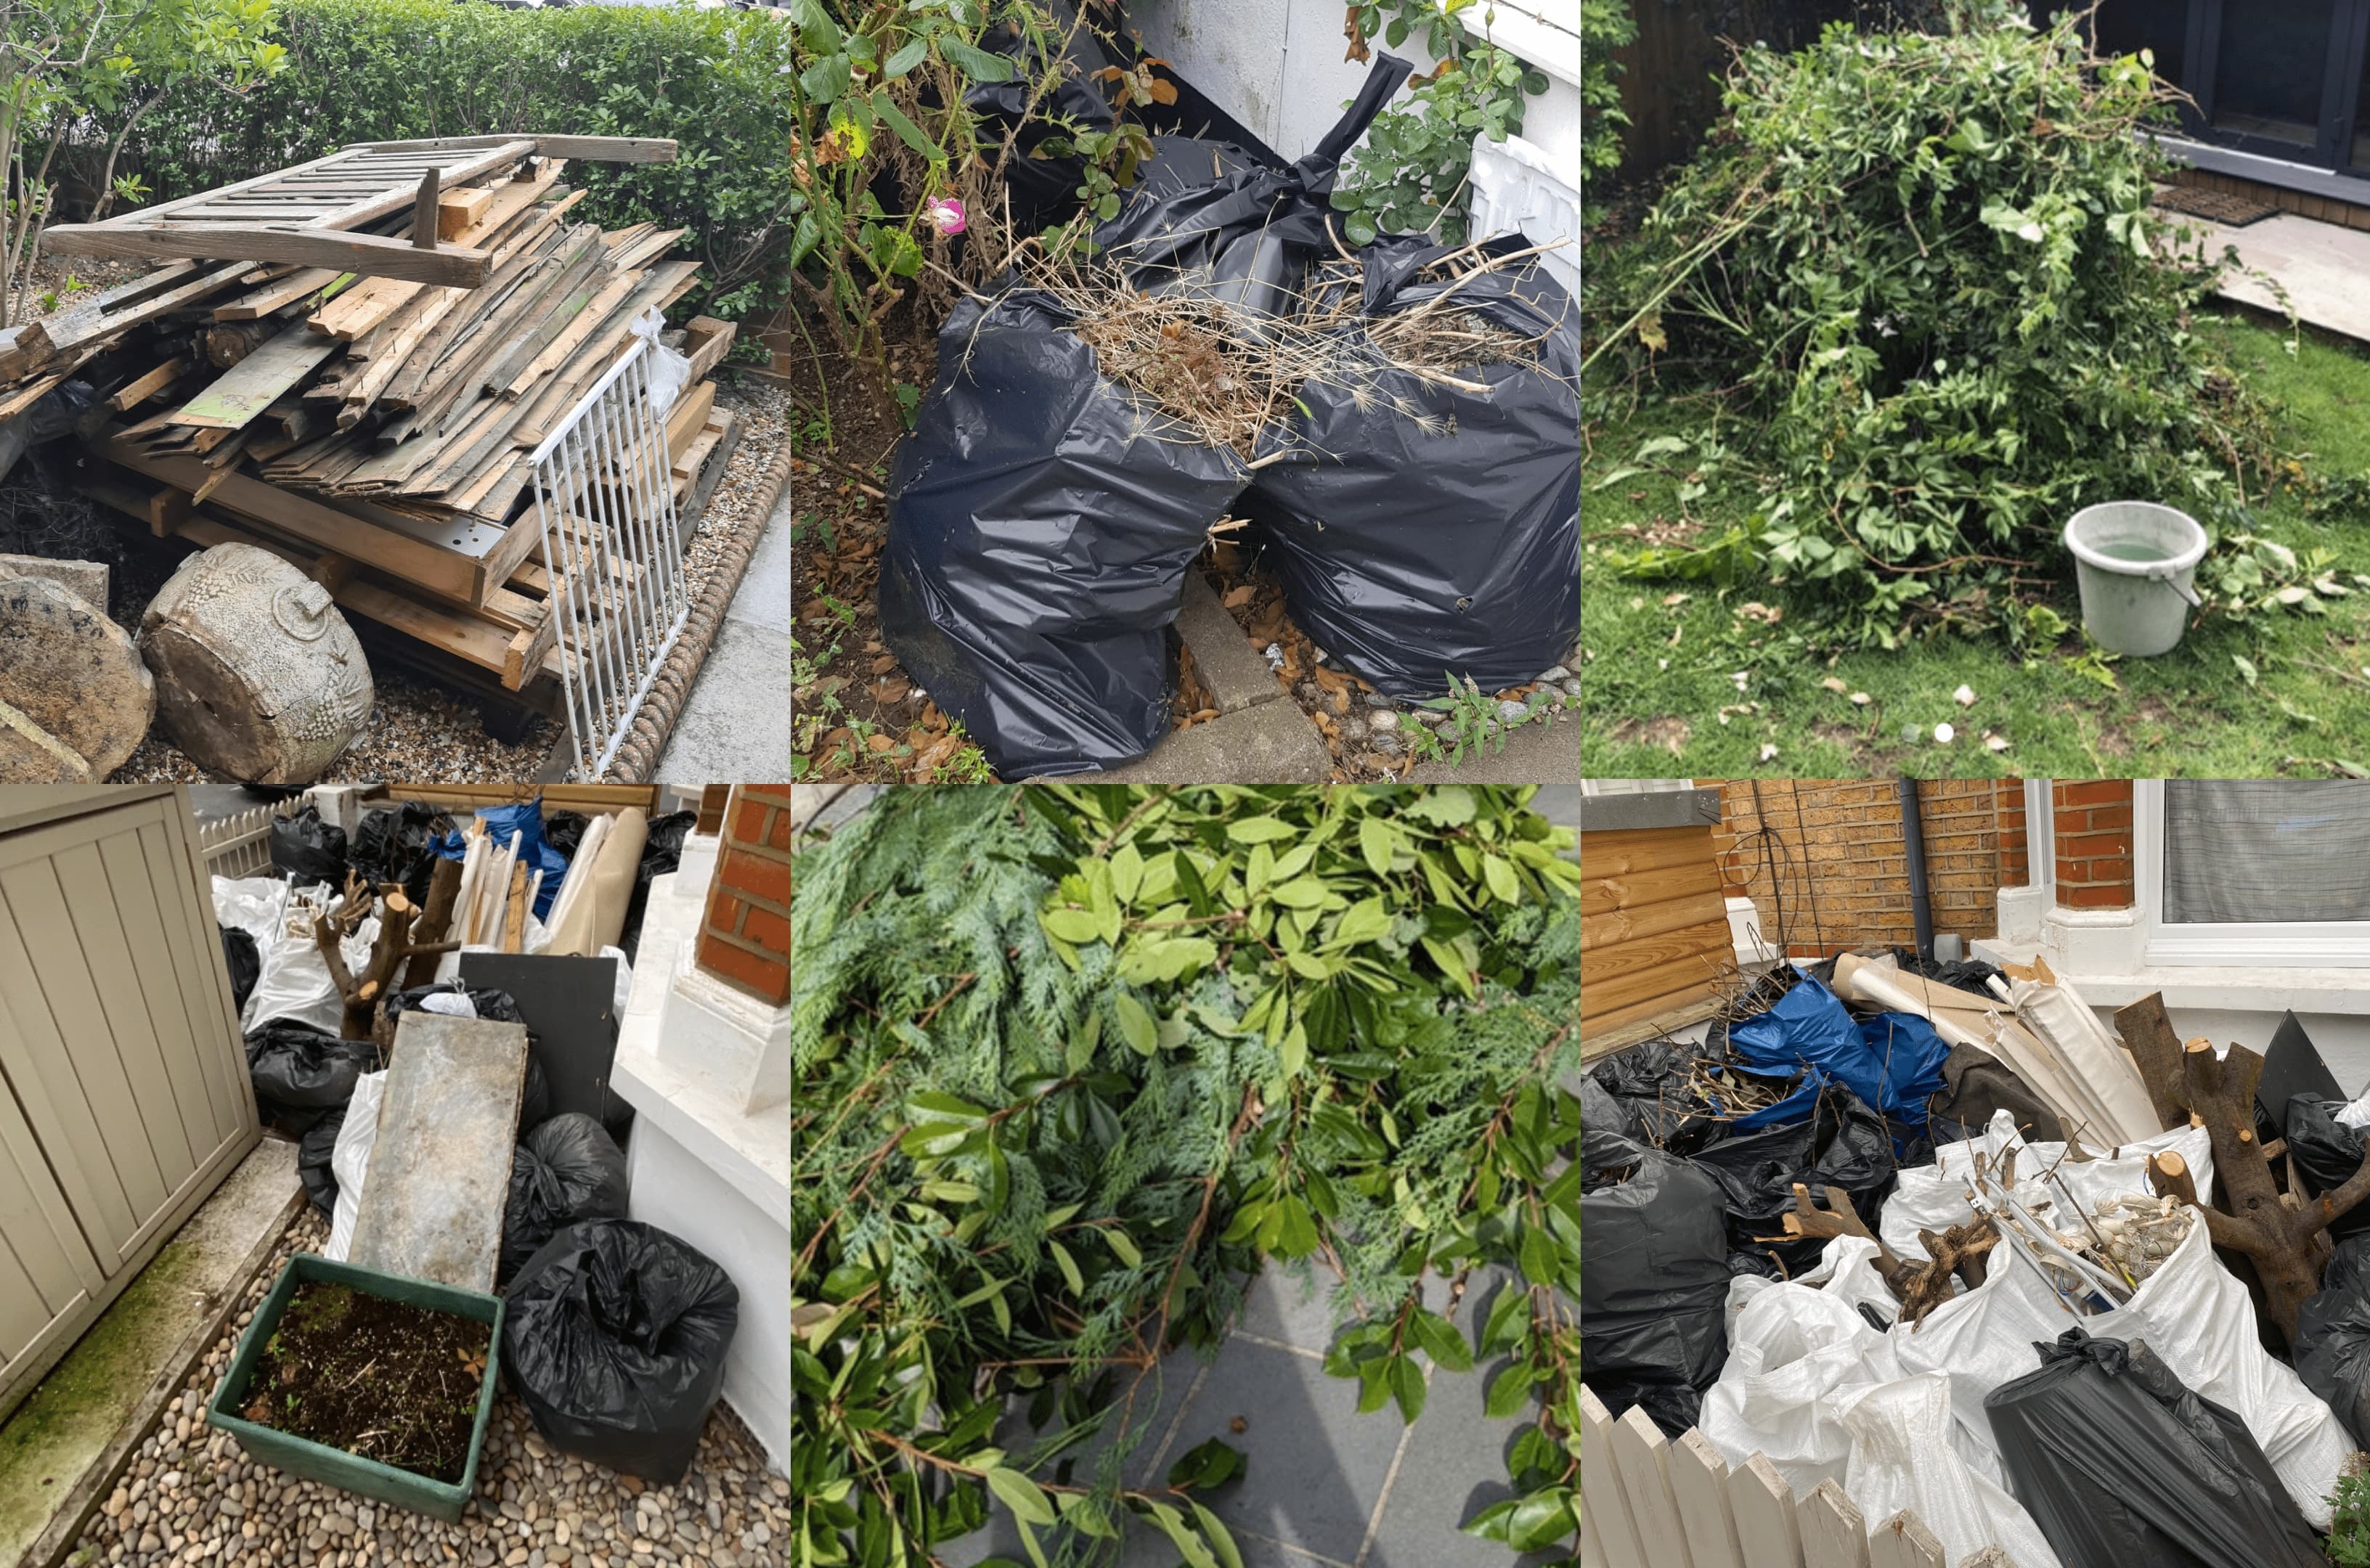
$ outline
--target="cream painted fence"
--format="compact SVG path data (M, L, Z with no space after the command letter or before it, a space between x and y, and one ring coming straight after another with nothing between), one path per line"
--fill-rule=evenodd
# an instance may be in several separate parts
M209 875L236 879L271 874L269 835L272 814L269 807L258 807L207 822L198 828L197 840L200 860Z
M166 785L0 792L0 1413L5 1413L55 1363L261 1136L209 894L181 793Z
M1691 1428L1674 1442L1667 1439L1643 1411L1633 1407L1615 1421L1593 1391L1582 1391L1583 1568L2016 1568L2006 1555L1994 1547L1950 1563L1939 1541L1915 1514L1905 1510L1870 1528L1859 1510L1830 1479L1800 1502L1767 1458L1757 1453L1733 1471L1700 1430Z

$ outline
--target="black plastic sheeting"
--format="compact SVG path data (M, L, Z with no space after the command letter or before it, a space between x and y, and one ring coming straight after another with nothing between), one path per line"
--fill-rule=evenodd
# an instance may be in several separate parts
M938 374L895 459L889 488L890 531L877 601L883 638L917 685L966 729L1001 776L1050 777L1118 766L1146 754L1172 727L1176 674L1168 629L1181 607L1184 574L1250 474L1237 453L1200 444L1099 372L1094 350L1071 330L1071 318L1041 292L1015 288L989 303L966 297L939 329ZM1191 276L1200 286L1226 287L1251 310L1277 310L1329 238L1328 204L1339 160L1407 75L1407 64L1383 55L1357 98L1314 154L1283 170L1220 156L1209 180L1191 147L1170 144L1095 240L1146 288Z
M977 43L984 51L1014 60L1021 67L1013 81L974 83L963 91L963 103L979 123L982 144L995 150L1011 135L1014 148L1004 167L1014 227L1024 235L1066 221L1081 208L1077 191L1085 178L1085 160L1074 152L1042 152L1048 140L1068 139L1077 132L1107 133L1118 124L1116 111L1092 76L1095 72L1125 63L1112 54L1091 27L1076 26L1076 10L1064 0L1038 0L1050 24L1043 38L1032 35L1024 21L1009 11L984 30ZM1057 59L1062 70L1053 90L1040 96L1037 86Z
M1352 372L1302 385L1299 416L1263 438L1261 456L1287 453L1256 472L1238 509L1257 522L1293 619L1321 647L1389 696L1420 700L1446 692L1453 673L1490 691L1531 681L1567 658L1580 624L1579 320L1572 300L1536 260L1457 283L1418 280L1418 271L1455 248L1407 235L1380 241L1359 253L1365 282L1362 314L1370 320L1421 307L1453 288L1456 310L1532 338L1537 366L1501 361L1458 368L1457 377L1490 389L1479 394L1396 368ZM1513 235L1481 245L1484 255L1522 249L1528 242Z
M2289 1148L2309 1196L2318 1196L2341 1187L2361 1166L2365 1147L2364 1131L2340 1124L2334 1116L2346 1103L2315 1094L2295 1094L2287 1102L2284 1130ZM2341 1238L2370 1232L2370 1205L2360 1205L2330 1224L2330 1235Z
M579 1112L553 1116L532 1129L517 1145L512 1170L498 1268L497 1285L507 1283L559 1229L587 1219L626 1218L628 1195L627 1158L597 1120Z
M502 1336L502 1370L544 1438L569 1454L660 1485L673 1485L688 1471L709 1410L718 1397L738 1319L738 1290L723 1269L686 1242L651 1225L625 1219L597 1219L565 1227L530 1258L509 1288Z
M243 1013L247 1001L260 975L260 950L254 937L243 930L217 924L227 974L233 995L235 1014Z
M2143 1344L2092 1338L2079 1326L2067 1329L2054 1345L2036 1345L2041 1368L1995 1390L1984 1401L2010 1490L2029 1512L2067 1568L2327 1568L2318 1539L2238 1415L2187 1389Z
M686 811L660 816L649 820L646 840L639 858L635 887L631 896L619 943L630 964L638 956L639 940L651 885L658 876L674 872L679 866L683 843L696 823L696 813Z
M1717 1181L1722 1192L1729 1242L1729 1271L1789 1277L1814 1269L1826 1242L1815 1237L1774 1243L1755 1239L1783 1234L1782 1215L1793 1209L1792 1184L1804 1183L1815 1196L1826 1185L1846 1191L1862 1219L1873 1230L1898 1178L1892 1135L1886 1120L1845 1089L1820 1095L1813 1115L1805 1120L1714 1141L1694 1152L1692 1162Z
M351 1097L357 1077L385 1066L379 1047L369 1040L346 1040L295 1020L282 1019L267 1022L245 1036L245 1048L260 1114L292 1136L302 1137L332 1108L342 1107Z
M300 1181L311 1203L325 1219L334 1219L335 1204L339 1186L333 1171L332 1156L350 1107L350 1100L329 1108L305 1131L299 1142L297 1169Z
M1677 1154L1691 1154L1729 1133L1731 1122L1718 1114L1719 1108L1687 1085L1693 1061L1705 1053L1680 1049L1665 1040L1649 1040L1609 1056L1592 1070L1591 1078L1618 1108L1620 1135ZM1800 1077L1765 1080L1780 1093L1789 1091Z
M2057 1116L2010 1067L1975 1047L1954 1044L1941 1064L1946 1087L1929 1095L1927 1102L1928 1133L1934 1144L1965 1140L1981 1136L1996 1111L2006 1108L2028 1141L2064 1141L2064 1130Z
M2326 1402L2353 1436L2357 1448L2370 1448L2370 1294L2365 1294L2358 1279L2349 1279L2346 1283L2320 1290L2299 1308L2297 1338L2293 1349L2295 1369L2308 1390Z
M371 811L362 818L352 839L349 857L351 867L373 884L400 883L415 905L425 900L436 860L432 841L452 826L449 817L420 802L406 802L396 807Z
M1667 1435L1675 1437L1697 1423L1702 1391L1717 1379L1726 1354L1724 1312L1730 1277L1724 1191L1712 1174L1687 1160L1633 1145L1628 1151L1635 1173L1626 1181L1584 1191L1580 1204L1588 1263L1582 1275L1582 1378L1616 1415L1633 1404L1641 1406ZM1616 1156L1609 1139L1597 1135L1591 1166Z
M300 883L328 882L334 892L342 888L348 863L348 839L343 830L322 819L316 808L308 804L293 816L271 818L268 839L271 864L282 872L293 874Z

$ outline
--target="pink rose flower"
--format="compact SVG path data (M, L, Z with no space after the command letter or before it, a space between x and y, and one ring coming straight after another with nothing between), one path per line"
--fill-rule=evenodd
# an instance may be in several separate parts
M939 235L949 235L961 234L967 226L967 218L963 205L958 199L946 198L933 200L925 206L922 216Z

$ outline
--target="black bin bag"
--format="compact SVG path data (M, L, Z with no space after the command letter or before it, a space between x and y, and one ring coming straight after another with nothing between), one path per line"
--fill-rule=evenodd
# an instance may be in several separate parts
M1701 1391L1717 1379L1726 1355L1724 1310L1730 1278L1722 1189L1711 1175L1687 1161L1638 1146L1629 1179L1582 1192L1582 1221L1586 1248L1581 1310L1583 1379L1616 1414L1632 1404L1641 1404L1667 1435L1675 1437L1697 1422ZM1592 1171L1625 1164L1612 1154L1610 1139L1599 1134L1590 1158Z
M233 996L235 1015L243 1013L247 1000L260 976L261 963L259 944L249 932L218 924L218 933Z
M561 1228L585 1219L626 1218L628 1194L627 1166L625 1155L596 1119L581 1113L562 1113L544 1121L523 1136L514 1152L498 1269L498 1284L506 1282Z
M2295 1368L2306 1386L2330 1407L2360 1448L2370 1448L2370 1299L2356 1281L2334 1282L2341 1270L2333 1263L2329 1272L2332 1283L2305 1302L2298 1311L2298 1336L2293 1348Z
M2336 1115L2346 1102L2315 1093L2296 1093L2286 1101L2284 1132L2308 1194L2317 1196L2334 1192L2353 1175L2363 1162L2365 1146L2364 1132L2337 1121ZM2340 1239L2370 1232L2370 1204L2355 1207L2330 1224L2330 1234Z
M1020 67L1010 80L975 82L963 91L963 103L977 121L991 160L1010 135L1013 148L1003 167L1014 228L1024 235L1066 221L1081 208L1077 192L1085 178L1085 160L1074 152L1057 153L1043 143L1080 132L1107 133L1116 127L1118 116L1093 76L1097 71L1123 64L1092 27L1078 25L1076 10L1065 0L1038 0L1046 27L1041 33L1032 32L1030 8L1009 7L995 17L978 40L983 51L1014 60ZM1050 91L1039 91L1048 67L1056 65L1060 74Z
M1693 1162L1720 1184L1725 1207L1732 1270L1789 1278L1815 1268L1827 1242L1814 1237L1772 1242L1760 1239L1783 1235L1783 1216L1793 1209L1792 1185L1805 1184L1814 1195L1829 1185L1847 1192L1862 1219L1872 1229L1880 1223L1882 1207L1898 1182L1892 1134L1885 1120L1848 1090L1837 1088L1819 1096L1808 1119L1714 1140L1694 1152Z
M2010 1491L2032 1516L2066 1568L2328 1568L2316 1536L2238 1415L2187 1389L2143 1343L2093 1338L2078 1326L2067 1329L2054 1345L2038 1345L2040 1369L1996 1388L1984 1401Z
M1420 275L1452 248L1405 235L1365 247L1361 315L1370 320L1413 309L1451 292L1455 310L1532 339L1536 367L1505 361L1457 368L1456 379L1490 389L1482 394L1375 364L1306 381L1288 424L1263 438L1260 467L1237 509L1255 521L1294 620L1320 647L1389 696L1417 700L1444 694L1452 673L1490 692L1533 681L1568 658L1580 627L1579 316L1572 301L1535 258L1455 285ZM1345 331L1342 352L1353 366L1365 355L1356 326ZM1528 242L1514 235L1484 243L1484 253L1522 249Z
M679 1238L649 1224L625 1219L596 1219L566 1226L534 1253L509 1288L502 1337L502 1369L544 1437L572 1456L662 1485L674 1485L686 1472L720 1387L738 1318L738 1289L719 1266Z
M895 460L890 488L890 534L877 601L884 639L915 683L970 733L1000 775L1015 779L1114 767L1145 754L1171 729L1176 671L1165 630L1181 609L1184 573L1243 483L1242 459L1202 443L1098 372L1095 353L1047 295L1023 289L988 307L966 298L939 332L939 373Z
M271 864L280 872L293 874L299 883L328 882L334 890L342 887L348 864L348 841L344 830L324 820L316 807L308 804L293 816L275 816L270 819L268 841Z
M381 1050L372 1041L341 1039L314 1026L290 1019L269 1021L246 1036L244 1043L260 1115L292 1137L303 1137L328 1112L346 1105L359 1076L384 1067Z

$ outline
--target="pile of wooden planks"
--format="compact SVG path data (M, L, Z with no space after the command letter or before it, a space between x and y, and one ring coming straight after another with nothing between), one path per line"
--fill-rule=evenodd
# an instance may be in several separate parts
M240 539L280 553L328 586L344 609L421 644L429 667L476 688L519 693L548 711L558 665L528 454L696 280L696 262L663 259L685 233L643 223L610 232L571 217L583 196L562 182L569 157L671 157L671 143L527 136L367 145L362 162L325 160L144 214L62 231L68 252L175 257L154 271L0 338L0 424L74 382L95 399L79 421L83 487L153 531L207 545ZM720 476L739 433L707 377L732 344L732 325L699 316L679 337L692 373L667 416L668 455L677 511L696 512ZM220 258L244 244L258 259Z

